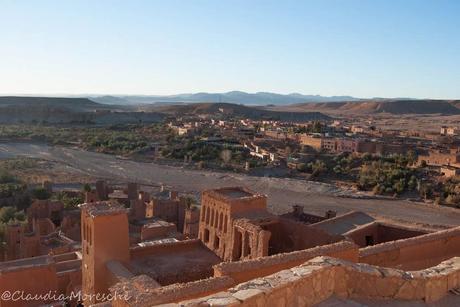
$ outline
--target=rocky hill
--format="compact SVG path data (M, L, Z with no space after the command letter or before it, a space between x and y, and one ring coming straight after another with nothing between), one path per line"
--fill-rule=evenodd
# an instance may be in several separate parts
M193 103L195 104L157 106L153 105L145 106L140 109L147 111L154 111L171 115L196 115L231 114L234 116L255 119L272 119L288 121L298 121L321 120L329 119L330 117L319 112L293 112L289 111L267 110L262 108L228 103Z
M101 124L151 122L155 122L159 121L164 117L162 114L137 112L129 107L121 106L105 105L97 103L85 98L23 97L14 97L0 97L0 123L60 123L64 124L71 123L88 123Z
M299 104L283 107L274 107L269 110L301 112L310 111L322 112L328 114L360 115L373 114L388 114L399 115L416 114L451 115L456 115L460 114L460 100L396 100L386 99L384 100L371 100L347 102L309 103Z

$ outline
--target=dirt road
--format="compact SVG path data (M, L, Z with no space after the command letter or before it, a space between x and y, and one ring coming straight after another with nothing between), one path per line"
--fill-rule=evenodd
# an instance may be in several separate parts
M0 159L18 156L25 156L53 161L60 172L65 172L69 174L69 181L72 182L72 176L78 174L120 182L138 182L142 184L151 185L165 184L183 192L191 192L196 193L202 190L217 187L242 185L269 196L269 208L276 213L288 212L293 204L302 204L307 212L322 214L327 210L335 210L340 213L357 210L384 217L409 221L415 223L449 225L460 225L460 210L436 207L405 201L345 198L340 196L351 192L338 190L335 186L319 183L288 179L257 177L228 173L221 173L206 171L198 171L149 163L143 163L120 159L113 156L65 147L52 147L40 144L4 143L0 145Z

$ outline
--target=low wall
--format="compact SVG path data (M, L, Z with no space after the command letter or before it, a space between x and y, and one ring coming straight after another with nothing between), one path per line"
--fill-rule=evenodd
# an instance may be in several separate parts
M58 272L62 272L70 270L79 269L81 268L82 260L80 259L72 259L74 260L69 260L58 262L55 263L56 271Z
M262 278L255 279L219 293L206 297L179 302L179 304L170 306L208 306L212 305L229 306L312 306L321 302L334 295L344 299L357 297L375 299L396 300L424 300L429 303L439 300L451 290L460 286L460 258L454 258L430 269L413 272L407 272L395 269L380 268L365 264L356 264L343 260L326 257L318 257L302 265Z
M17 291L22 291L33 296L37 295L38 298L27 301L21 299L13 300L6 300L0 299L0 307L29 306L37 306L46 303L51 303L50 297L47 298L43 296L50 292L59 294L58 281L56 271L52 257L48 255L5 262L0 263L0 293L4 293L8 290L12 295Z
M78 258L80 258L79 257L76 252L70 252L68 253L61 254L55 255L53 255L53 259L57 262L65 261L70 260L74 260Z
M208 295L227 289L235 284L234 280L229 277L223 276L225 277L214 277L202 280L180 284L173 284L168 286L157 288L148 287L150 282L148 276L145 282L139 281L131 281L119 283L110 288L111 293L116 294L115 300L112 301L112 306L119 307L133 306L140 307L144 307L176 302L186 299L191 299ZM123 299L125 295L130 298L126 300Z
M351 261L356 263L358 259L358 246L352 242L346 241L336 243L325 246L320 246L304 250L281 254L255 259L232 262L224 262L214 266L214 276L228 276L240 283L255 278L269 275L279 271L297 266L315 257L324 255Z
M423 229L409 227L396 225L391 225L383 223L377 222L376 222L363 226L346 233L345 235L353 240L357 244L362 247L366 247L366 236L371 236L375 244L379 244L391 241L405 239L426 234L430 232Z
M165 243L148 246L140 247L141 246L131 247L130 250L131 258L134 259L139 257L143 257L148 256L154 254L173 254L179 251L192 250L203 245L199 239L193 239L191 240L186 240L177 242Z
M269 253L273 255L277 253L284 253L312 248L318 246L326 245L342 241L345 237L338 235L330 234L320 229L315 229L304 223L299 222L284 218L278 218L279 223L266 225L262 228L271 232Z
M387 267L399 268L407 270L417 270L426 268L437 264L452 257L460 255L460 227L450 229L441 231L420 236L407 239L394 241L364 248L359 250L359 262L375 265Z

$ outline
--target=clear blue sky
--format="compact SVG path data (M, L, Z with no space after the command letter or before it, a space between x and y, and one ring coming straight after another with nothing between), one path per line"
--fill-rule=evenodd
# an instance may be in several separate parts
M309 1L275 1L263 0L163 1L45 0L0 0L0 93L39 94L78 94L89 93L112 94L168 94L206 91L219 92L234 90L331 95L351 95L359 97L403 97L460 98L460 1L427 0Z

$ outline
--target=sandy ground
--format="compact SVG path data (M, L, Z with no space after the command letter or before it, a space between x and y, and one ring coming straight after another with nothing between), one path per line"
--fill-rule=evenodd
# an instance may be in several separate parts
M97 178L104 179L117 183L137 182L149 186L156 186L163 184L174 188L179 191L198 194L201 190L226 186L245 186L258 192L267 194L269 198L269 207L271 211L278 214L290 211L292 205L299 204L305 206L305 212L309 212L322 215L327 210L336 210L339 214L355 210L392 219L404 220L412 223L455 226L460 225L460 210L442 207L437 207L401 200L358 199L340 196L351 195L351 191L343 191L331 185L294 179L286 179L248 176L238 174L191 170L182 168L131 161L104 154L83 151L78 149L65 147L51 147L39 144L9 143L2 143L0 147L0 159L18 156L24 156L51 161L55 172L62 174L67 174L69 183L78 182L77 178Z

